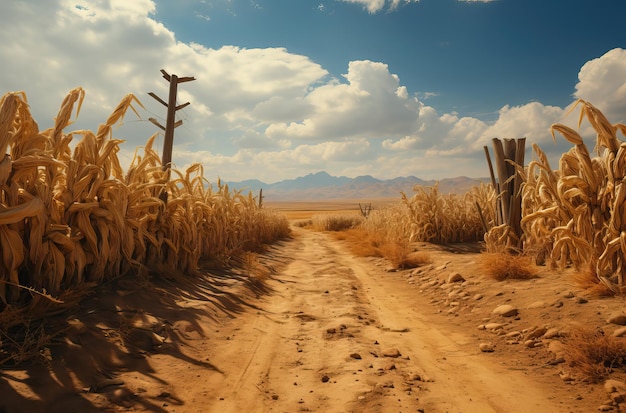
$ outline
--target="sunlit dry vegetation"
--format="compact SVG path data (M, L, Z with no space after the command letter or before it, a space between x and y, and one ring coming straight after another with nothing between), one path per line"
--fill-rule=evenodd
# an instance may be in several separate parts
M310 224L312 228L318 231L341 231L359 226L363 221L363 217L355 214L317 214L312 217Z
M535 159L527 166L517 165L512 178L520 181L519 189L521 196L521 238L513 229L513 224L495 225L499 197L493 185L478 185L462 195L440 193L437 185L430 187L415 186L413 195L402 194L401 202L396 205L371 212L358 227L368 236L361 236L360 248L380 251L382 245L395 245L392 250L412 251L407 245L417 242L427 242L439 244L485 241L485 252L497 254L505 253L509 260L498 259L496 255L486 255L484 260L491 276L496 279L513 278L529 278L534 275L531 260L540 265L546 262L558 268L575 267L578 280L588 286L602 284L603 288L618 293L625 292L626 252L626 143L618 139L618 133L626 134L626 124L612 124L598 109L588 102L579 99L572 108L580 107L579 128L586 119L596 132L596 156L592 156L578 132L562 124L554 124L551 129L554 140L559 134L573 144L572 148L561 157L558 170L552 169L545 154L537 145L533 145ZM515 267L505 268L498 264L505 261Z
M626 343L622 338L618 338L608 334L598 328L587 326L585 327L576 327L570 332L564 342L566 351L565 352L567 360L571 367L584 378L592 382L599 382L607 377L612 371L617 370L623 371L626 366Z
M478 261L483 274L493 279L500 281L514 279L528 279L535 278L539 271L532 261L532 258L524 255L512 255L506 252L494 253L485 252L481 254Z
M437 244L443 244L463 242L475 242L483 239L485 231L485 226L493 226L495 192L489 186L483 184L473 187L466 193L462 195L452 194L440 194L437 184L431 187L416 186L414 190L415 194L409 199L404 193L401 198L409 211L409 215L405 220L409 228L409 237L412 241L431 242Z
M402 194L401 202L368 211L367 218L354 215L326 215L314 216L312 220L313 228L319 230L346 230L334 236L347 240L353 253L363 256L377 256L387 258L395 268L413 268L431 262L428 253L416 250L416 243L423 242L442 244L479 241L483 239L486 225L493 225L494 203L495 193L489 186L482 184L471 188L465 195L449 194L440 194L437 184L431 187L416 186L412 197Z
M592 157L581 136L573 129L561 124L553 125L551 129L554 139L559 134L573 144L572 148L561 157L558 170L552 169L545 154L537 145L533 145L536 158L524 169L519 168L518 173L522 175L524 182L522 186L522 248L526 254L534 254L539 262L548 261L553 265L562 268L572 266L578 269L592 269L584 272L614 292L623 293L625 288L623 276L625 270L626 232L626 144L618 139L618 132L626 133L626 125L618 124L613 125L598 109L588 102L579 99L576 103L580 108L579 127L585 118L596 131L596 156ZM486 238L488 250L496 250L506 242L511 229L505 225L492 228Z
M263 208L255 197L231 190L220 182L214 187L204 178L202 165L193 165L184 171L172 170L170 178L153 146L156 135L149 139L144 147L137 150L127 172L122 169L117 154L123 141L112 137L112 127L122 121L126 112L142 104L131 94L124 97L108 119L94 132L89 130L65 131L74 112L78 115L85 93L78 88L71 91L64 100L51 128L40 132L23 93L6 93L0 101L0 244L2 251L0 262L0 311L29 301L35 292L56 295L86 283L98 283L127 274L196 274L200 260L212 261L218 265L229 265L232 258L246 251L257 250L265 244L287 236L290 230L286 218Z

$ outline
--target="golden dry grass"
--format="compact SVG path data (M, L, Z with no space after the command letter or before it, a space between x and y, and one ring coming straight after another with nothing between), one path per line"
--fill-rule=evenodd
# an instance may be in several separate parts
M500 281L514 279L519 279L517 280L536 278L538 271L531 258L523 255L513 255L506 253L487 253L480 254L478 262L483 273L490 278Z
M408 211L407 218L403 220L409 232L409 236L412 241L429 242L437 244L482 241L485 233L485 226L489 227L493 226L495 214L495 195L490 186L482 184L473 187L466 193L462 195L452 194L440 194L437 184L431 187L416 186L414 189L415 193L410 199L402 193L402 200Z
M387 259L396 269L406 269L415 268L430 263L431 259L427 252L419 251L415 251L407 240L390 240L379 233L370 231L362 226L332 233L335 238L344 241L350 252L357 256L366 257L379 257Z
M65 132L74 113L78 113L85 95L83 88L75 88L66 96L51 128L39 132L24 93L7 93L0 100L0 279L0 311L9 305L31 300L30 290L57 294L87 282L99 282L126 274L146 272L195 274L201 259L227 265L235 255L289 235L289 223L285 217L262 207L252 195L229 190L228 185L210 185L204 177L202 165L192 165L186 171L171 170L171 175L163 171L160 157L153 148L156 135L148 139L144 147L138 149L127 171L122 170L117 154L123 141L112 137L112 127L121 122L129 109L135 111L135 105L141 105L132 94L125 96L107 120L94 132L87 130ZM79 137L73 149L69 144ZM167 193L167 204L162 200Z
M311 223L312 228L317 231L341 231L359 226L363 221L363 217L355 214L318 214L312 216Z
M626 365L626 342L621 338L617 338L610 335L606 335L601 329L590 327L577 327L570 332L564 342L565 348L566 360L583 378L592 382L599 382L605 378L614 370L619 369L623 370Z

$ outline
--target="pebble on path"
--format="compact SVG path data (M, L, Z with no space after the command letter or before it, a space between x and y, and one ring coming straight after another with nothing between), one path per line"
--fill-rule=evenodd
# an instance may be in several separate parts
M503 317L510 317L518 315L518 309L511 305L505 304L498 307L493 310L493 313L499 315Z

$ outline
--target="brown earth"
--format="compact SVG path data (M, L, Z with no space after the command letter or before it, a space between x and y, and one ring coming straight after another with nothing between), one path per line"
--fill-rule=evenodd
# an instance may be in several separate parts
M429 252L433 263L415 270L392 271L383 259L353 257L341 242L328 235L294 227L294 237L257 258L250 256L240 272L223 273L207 270L199 280L152 281L121 280L106 286L71 312L45 320L48 331L65 328L42 353L41 362L0 371L0 412L319 412L592 412L601 408L619 411L621 398L607 393L604 385L583 382L570 367L559 343L573 325L598 326L610 334L619 326L606 324L607 317L623 308L623 298L590 298L568 280L568 274L543 269L536 280L498 282L485 278L478 269L476 246L459 246L452 250L425 244L418 247ZM505 304L513 306L519 314L509 317L492 314L494 309ZM464 280L447 282L453 273L459 273ZM552 339L542 334L550 328Z

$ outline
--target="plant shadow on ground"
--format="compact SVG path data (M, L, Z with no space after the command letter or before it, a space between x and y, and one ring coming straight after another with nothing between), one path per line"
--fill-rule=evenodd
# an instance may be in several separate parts
M84 412L97 412L108 411L106 406L136 407L144 411L165 412L164 401L171 405L185 404L176 394L149 395L136 392L117 377L121 374L129 374L159 383L165 387L169 385L155 369L152 362L152 356L162 355L176 359L183 364L221 373L218 367L207 361L194 357L188 349L194 346L193 340L208 338L206 322L223 317L233 317L249 308L262 311L253 304L253 299L272 292L266 281L272 277L273 269L262 259L255 259L251 268L250 257L238 264L249 267L221 270L202 267L197 276L175 275L150 279L125 277L100 286L82 301L59 314L29 321L0 332L0 360L12 351L28 345L32 357L28 361L0 365L0 413L43 412L49 413L77 411ZM272 256L271 263L287 262L288 258ZM273 253L271 247L264 257L270 257ZM21 336L14 340L11 335Z

